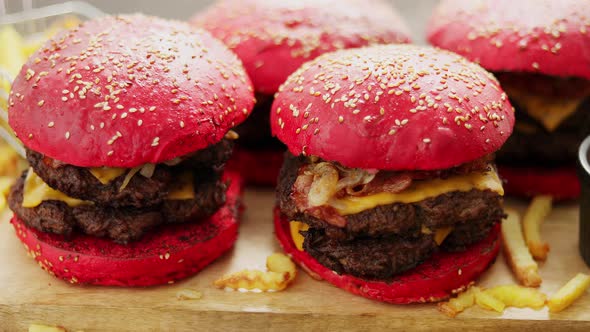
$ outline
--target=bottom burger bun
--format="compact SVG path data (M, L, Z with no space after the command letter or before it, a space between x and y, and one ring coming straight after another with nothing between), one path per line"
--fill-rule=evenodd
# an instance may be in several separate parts
M340 275L322 265L307 253L297 249L291 237L288 221L276 207L274 215L275 232L279 242L286 253L314 278L323 279L337 287L344 289L354 294L375 300L397 304L419 303L440 301L465 288L487 269L493 263L499 252L500 246L500 241L499 237L500 227L499 223L495 225L485 239L473 245L462 252L439 252L434 254L427 260L413 269L395 277L389 282L365 280L348 275Z
M504 183L503 186L508 195L523 197L531 197L539 195L548 195L552 196L554 200L570 200L578 198L581 190L575 167L546 168L524 167L512 167L501 165L498 166L499 174Z
M229 182L226 203L210 218L192 223L168 225L155 229L140 240L127 245L121 245L105 239L81 235L77 235L69 239L59 235L43 233L26 226L15 216L11 221L17 235L31 256L35 258L41 267L52 275L71 283L126 287L135 286L151 286L169 283L194 275L232 247L236 241L241 207L241 195L243 188L243 181L239 175L231 172L226 172L223 179Z
M250 150L237 146L234 150L232 157L226 165L226 169L238 172L243 177L246 184L262 186L276 186L279 172L283 162L284 151L272 149L264 150Z

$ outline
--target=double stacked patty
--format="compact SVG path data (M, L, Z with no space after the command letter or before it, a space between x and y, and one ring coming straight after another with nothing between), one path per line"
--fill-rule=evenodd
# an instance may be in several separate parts
M383 205L355 214L344 216L347 224L343 227L337 227L300 210L293 199L293 186L299 173L300 168L308 163L307 159L290 155L286 157L279 179L277 201L281 211L290 220L294 220L308 224L310 229L302 233L305 239L303 246L304 250L325 266L340 274L347 274L367 279L387 280L395 275L419 265L437 250L456 251L464 250L467 246L485 238L492 226L504 217L502 206L502 198L497 192L474 190L466 192L455 191L413 203L398 203ZM453 229L439 248L434 239L434 235L423 232L424 227L433 230L451 225ZM438 177L444 177L454 174L476 171L471 167L432 172ZM492 167L487 162L477 167Z
M27 151L27 159L35 173L52 188L61 192L72 198L88 201L85 205L71 206L60 200L48 200L35 207L27 208L22 206L25 179L29 171L25 171L12 188L9 197L10 208L25 224L41 231L69 236L77 231L93 236L110 238L119 244L137 240L149 230L161 224L190 222L205 218L216 212L225 202L226 185L221 180L221 174L225 163L231 154L233 143L226 139L205 149L184 157L176 166L157 165L152 176L148 178L138 173L133 176L125 188L120 190L126 175L125 173L104 185L86 168L65 164L30 150ZM167 199L168 194L181 184L181 175L189 171L193 177L194 199Z
M537 74L497 73L496 74L502 85L508 92L508 96L515 109L516 125L513 133L508 139L502 148L497 152L497 160L501 163L515 166L536 164L547 166L558 166L575 163L578 147L582 140L590 134L590 81L579 78L561 78ZM529 115L526 105L521 104L509 95L512 88L545 98L584 98L574 113L569 116L553 131L547 130L540 122Z

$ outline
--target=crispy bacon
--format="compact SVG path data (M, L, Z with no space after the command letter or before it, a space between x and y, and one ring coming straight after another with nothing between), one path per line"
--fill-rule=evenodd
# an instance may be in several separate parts
M386 173L378 173L372 181L362 186L356 186L359 188L352 187L346 188L345 194L352 196L365 196L384 192L391 193L398 193L408 188L412 182L412 177L407 173L388 174Z
M338 213L334 207L328 205L329 198L341 198L352 196L365 196L380 193L399 193L410 187L413 181L441 178L481 171L488 171L494 155L488 155L477 160L448 169L429 171L387 171L371 172L359 169L350 169L337 164L316 160L312 160L307 164L299 168L298 175L293 187L292 198L298 210L319 219L323 220L336 227L346 227L346 219Z

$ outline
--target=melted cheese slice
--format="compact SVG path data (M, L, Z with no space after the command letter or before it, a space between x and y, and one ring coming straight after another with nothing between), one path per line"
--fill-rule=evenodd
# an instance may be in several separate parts
M440 245L452 231L454 228L451 226L446 226L448 227L443 227L438 229L435 231L434 240L437 244L438 245Z
M522 105L528 114L533 118L538 121L549 131L553 131L567 118L574 113L582 102L584 98L565 98L551 97L536 95L532 95L512 89L509 92L509 96L518 104Z
M109 184L113 180L118 177L126 173L127 169L123 168L116 168L101 167L97 168L89 168L89 172L96 178L104 185Z
M92 202L72 198L61 192L52 188L48 185L31 169L29 169L24 185L23 192L23 201L22 206L26 208L33 208L38 206L44 201L54 200L65 202L68 206L73 207L84 205L92 204ZM171 190L167 198L171 200L181 200L194 199L195 195L193 183L193 178L191 172L187 172L180 175L180 180Z
M290 234L294 243L296 247L299 251L303 251L303 246L304 238L300 231L306 231L310 228L307 224L297 221L292 221L289 223L290 229Z
M310 228L307 224L297 221L291 221L289 224L290 230L290 234L292 238L294 244L299 251L304 251L303 246L304 238L300 231L306 231ZM454 229L451 225L446 227L443 227L436 230L435 231L434 239L438 246L440 245L452 231ZM431 234L433 232L426 228L423 228L423 232L427 234Z
M170 190L169 194L167 198L170 200L185 200L194 199L195 195L193 181L193 174L189 172L185 172L180 175L178 182L174 184Z
M340 215L347 215L359 213L363 211L368 210L380 205L386 205L396 203L410 203L417 202L432 197L455 191L460 191L465 192L473 189L482 190L489 190L497 193L503 196L504 192L501 181L498 176L497 172L495 170L484 173L478 172L450 177L446 179L436 179L420 181L414 181L405 191L398 193L382 193L366 196L351 196L340 199L332 198L328 204L335 208Z
M38 206L44 201L52 200L63 201L69 206L74 207L87 204L93 204L90 202L73 198L72 198L59 191L49 187L30 167L25 180L23 191L23 199L22 206L26 208L32 208Z

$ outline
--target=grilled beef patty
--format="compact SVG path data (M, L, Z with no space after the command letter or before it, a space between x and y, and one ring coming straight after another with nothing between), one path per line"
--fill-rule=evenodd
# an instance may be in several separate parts
M277 202L283 214L290 220L295 220L308 224L311 229L304 233L304 249L321 263L339 273L344 273L364 278L385 279L414 267L427 258L436 250L461 251L468 246L485 238L493 225L504 217L502 206L502 197L495 192L475 190L464 192L455 191L413 203L397 203L379 206L359 213L345 216L346 222L345 227L337 227L310 215L298 209L291 196L299 168L307 162L305 158L299 158L287 154L279 179L277 191ZM439 248L433 240L432 234L423 233L423 227L432 230L453 225L453 230ZM430 173L440 177L460 173L461 168ZM470 172L474 169L467 167L463 172Z
M24 173L11 189L8 201L11 210L28 226L44 232L59 234L70 237L75 231L94 236L108 238L122 244L137 240L150 229L161 224L191 222L208 217L215 213L225 202L226 185L221 181L219 173L210 169L193 172L195 199L179 200L162 200L158 205L148 205L144 207L115 207L95 204L81 205L73 208L61 201L50 200L42 202L38 207L26 208L22 207L24 182L28 170Z
M27 150L27 159L37 175L51 187L62 192L70 197L92 201L100 205L107 205L113 207L132 207L139 208L158 205L162 203L168 195L170 186L175 179L175 175L185 170L195 170L199 172L208 172L207 169L217 172L222 170L224 164L231 155L233 147L232 141L225 139L218 143L184 158L180 164L173 166L168 166L164 164L158 164L152 176L147 178L138 173L133 176L127 186L122 191L120 188L125 178L126 173L114 179L107 184L103 184L85 168L62 163L31 150Z

